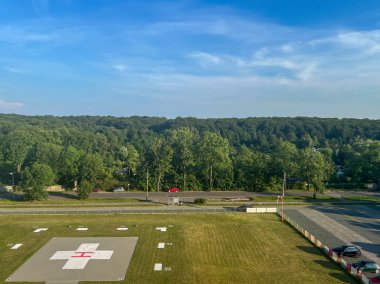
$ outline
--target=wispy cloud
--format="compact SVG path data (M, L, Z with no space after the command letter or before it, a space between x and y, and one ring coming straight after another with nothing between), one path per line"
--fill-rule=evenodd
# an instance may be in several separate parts
M189 55L192 57L198 59L200 64L202 65L206 65L211 63L213 64L217 64L221 62L221 57L209 53L203 52L195 52Z
M9 110L18 109L24 107L24 104L19 102L11 102L0 99L0 109L5 110Z
M37 15L46 15L49 11L49 0L32 0L32 5L34 10Z
M127 66L124 64L116 64L111 67L116 70L121 72L127 69Z
M35 42L44 43L56 40L61 36L57 33L36 32L24 29L19 27L13 26L0 26L0 41L11 43L22 43Z

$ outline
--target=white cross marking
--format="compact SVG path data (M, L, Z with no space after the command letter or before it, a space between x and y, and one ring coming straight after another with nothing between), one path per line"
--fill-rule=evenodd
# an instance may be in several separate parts
M49 260L63 260L67 259L68 260L62 269L84 269L88 262L92 259L108 260L112 257L113 251L108 251L96 250L99 245L98 243L91 243L87 244L81 244L76 251L57 251Z

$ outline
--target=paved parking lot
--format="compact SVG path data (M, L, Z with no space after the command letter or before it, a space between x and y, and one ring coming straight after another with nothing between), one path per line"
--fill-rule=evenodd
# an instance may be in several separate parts
M375 261L380 265L380 207L376 206L364 205L336 206L314 206L298 208L294 208L286 210L287 215L296 222L314 235L320 240L332 248L344 244L352 244L361 248L362 252L362 256L358 259L354 258L344 257L350 263L360 260L370 259ZM373 276L375 274L367 273L368 276Z

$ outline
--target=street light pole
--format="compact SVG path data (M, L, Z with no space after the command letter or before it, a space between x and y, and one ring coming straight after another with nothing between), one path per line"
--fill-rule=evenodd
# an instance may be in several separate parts
M286 182L287 176L285 171L284 170L283 185L282 189L281 206L281 217L283 223L284 220L284 200L285 194Z
M148 201L148 195L149 181L149 169L147 169L146 180L146 201Z
M13 172L9 174L12 175L12 200L14 200L14 173Z

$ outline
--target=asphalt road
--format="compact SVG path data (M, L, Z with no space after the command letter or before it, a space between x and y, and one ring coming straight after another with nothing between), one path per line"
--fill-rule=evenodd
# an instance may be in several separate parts
M380 207L375 205L352 205L348 206L340 205L332 206L311 206L307 207L293 208L286 210L286 214L300 225L317 237L321 241L325 243L331 248L344 244L352 244L360 247L363 253L360 259L344 258L351 263L360 260L369 259L373 260L380 264ZM374 274L367 273L368 276L373 277Z
M176 196L185 201L192 201L196 198L218 199L223 198L229 198L244 199L248 200L249 197L254 196L277 196L281 194L280 192L257 192L235 191L181 191L177 193L157 192L148 192L149 199L160 202L166 202L169 195L170 196ZM130 192L106 192L90 193L90 198L118 199L135 199L146 200L146 192L140 191L132 191ZM343 196L361 196L380 197L380 191L338 191L325 192L327 196L339 198ZM49 192L49 199L78 199L76 192ZM13 195L12 193L6 191L0 187L0 199L22 199L22 193L17 193ZM299 196L312 197L314 193L305 191L286 191L286 195L291 196Z

